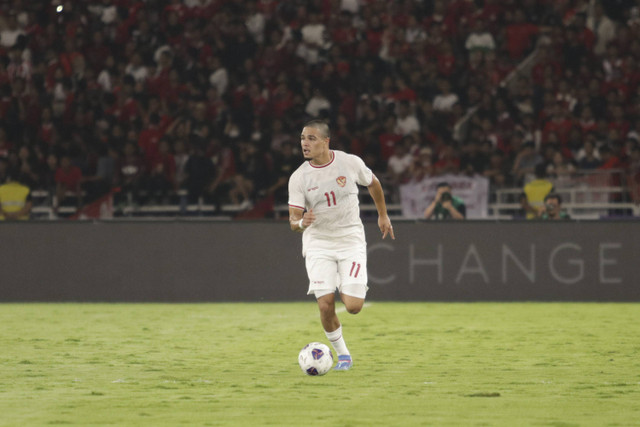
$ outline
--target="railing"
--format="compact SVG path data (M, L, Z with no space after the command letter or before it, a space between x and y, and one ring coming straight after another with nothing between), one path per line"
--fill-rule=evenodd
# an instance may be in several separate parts
M550 179L554 184L554 189L562 198L562 206L572 218L581 219L596 219L604 217L629 216L640 216L640 205L630 190L626 173L622 170L614 170L582 170L573 174ZM519 198L523 191L521 188L511 188L493 190L492 202L489 206L489 216L500 218L521 215L521 208Z
M126 217L166 217L189 216L218 216L222 219L229 219L244 209L232 204L221 205L219 209L213 205L205 203L203 198L199 198L196 204L186 204L187 194L186 190L179 190L171 195L175 203L156 205L137 205L129 193L125 196L126 200L123 205L116 207L117 214ZM31 213L32 219L54 219L71 217L78 212L78 208L74 206L59 206L57 210L53 208L57 203L56 196L45 190L32 191L33 207ZM77 197L76 193L68 193L68 197Z
M555 190L563 198L562 206L573 219L597 219L605 217L640 217L640 174L627 174L621 170L594 171L584 171L554 179ZM188 204L186 190L180 190L171 195L171 203L160 205L137 205L132 198L125 195L123 205L115 207L117 216L131 218L211 217L217 219L230 219L246 210L238 205L224 204L218 207L204 201L201 197L196 203ZM519 200L523 188L493 189L488 206L488 219L501 220L520 218L523 214ZM34 203L32 214L33 219L53 219L73 216L77 211L76 206L60 206L55 214L52 206L56 205L55 196L45 190L32 191ZM366 189L360 189L360 206L363 218L376 218L376 209ZM391 198L387 192L387 207L389 215L392 219L403 219L401 204ZM282 220L288 218L288 204L276 204L268 217ZM388 182L384 189L392 190Z

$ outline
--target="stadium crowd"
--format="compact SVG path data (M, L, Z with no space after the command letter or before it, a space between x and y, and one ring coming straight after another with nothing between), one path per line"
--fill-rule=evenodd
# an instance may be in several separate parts
M84 191L88 201L118 187L120 196L130 193L137 203L167 204L175 190L185 189L191 202L201 197L215 203L231 203L245 209L264 196L273 195L278 203L286 203L287 177L301 162L297 139L303 122L313 118L328 119L332 128L331 147L358 154L379 175L395 186L427 176L449 173L480 174L489 178L493 187L522 186L539 163L553 176L596 168L638 170L640 166L640 2L620 0L599 3L582 0L398 0L290 0L58 0L49 1L3 0L0 21L0 177L16 175L31 188L50 191L62 204L69 193ZM543 37L546 41L531 72L519 74L513 84L501 87L500 82L528 56ZM454 126L474 107L462 134Z

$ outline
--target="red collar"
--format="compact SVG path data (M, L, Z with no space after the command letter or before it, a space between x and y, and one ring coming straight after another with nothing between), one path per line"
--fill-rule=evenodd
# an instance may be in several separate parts
M323 165L313 165L310 160L309 162L310 166L314 168L323 168L328 166L334 161L335 157L335 155L333 151L331 151L331 160L327 163Z

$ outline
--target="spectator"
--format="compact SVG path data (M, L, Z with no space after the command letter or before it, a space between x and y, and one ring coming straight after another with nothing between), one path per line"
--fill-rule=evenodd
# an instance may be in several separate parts
M489 157L489 162L487 166L483 171L483 175L490 180L491 189L505 188L509 183L508 179L509 175L509 169L506 163L504 154L499 150L493 150Z
M271 124L270 141L270 149L273 151L277 151L281 149L284 145L289 143L293 143L290 133L285 131L284 124L282 120L276 119Z
M188 192L188 203L193 204L199 203L200 198L204 196L206 191L216 175L215 167L210 158L205 157L205 150L201 143L196 143L193 148L193 152L189 157L184 167L185 181L185 186Z
M426 209L424 213L424 218L426 219L447 220L445 219L462 220L466 218L466 206L463 200L451 194L451 185L445 182L440 182L436 188L436 195L433 201Z
M49 153L46 157L45 163L41 167L39 174L39 180L38 185L35 187L49 192L51 194L55 194L57 185L55 177L58 169L58 157L53 153Z
M561 196L557 193L549 193L544 199L544 206L541 207L539 211L539 218L545 220L567 220L571 218L568 213L562 209L562 200Z
M437 160L434 164L434 170L437 175L452 174L457 174L460 170L460 159L455 148L448 144L441 147Z
M19 182L10 172L6 178L4 183L0 186L0 220L28 220L32 206L31 188Z
M596 42L594 48L594 53L597 55L601 55L605 53L607 45L615 36L616 27L614 22L604 13L603 7L600 1L596 1L593 14L587 21L587 27L596 35Z
M547 166L546 172L549 177L555 180L556 183L559 184L559 182L568 182L575 173L576 171L576 167L572 162L565 159L561 151L555 149L551 161Z
M506 27L506 37L507 49L512 60L518 60L531 49L533 38L538 34L539 30L538 26L528 21L524 12L522 9L516 9L513 15L513 21Z
M326 98L321 89L317 88L313 90L313 96L309 100L305 108L305 112L312 118L319 118L321 115L327 118L331 110L331 105L330 101Z
M416 155L414 155L413 162L410 167L409 172L411 182L412 181L418 182L427 177L431 176L434 172L432 160L432 151L429 147L424 147L419 149Z
M228 192L233 183L233 180L237 173L235 154L230 147L222 144L216 137L210 140L206 154L211 160L214 166L215 173L213 181L206 190L206 196L211 199L220 211L222 203L228 195Z
M446 79L440 79L438 83L438 88L440 93L434 97L433 102L433 106L434 110L445 113L450 112L455 104L459 102L459 98L457 94L451 92L451 86L450 82Z
M47 155L71 152L74 163L85 165L88 177L95 176L98 140L122 151L126 142L145 140L154 114L159 131L177 151L176 142L205 144L213 138L224 138L229 147L253 136L261 152L271 142L275 151L306 118L305 108L312 96L310 81L317 83L331 107L329 121L348 120L338 141L341 145L363 153L363 158L383 174L397 135L414 137L418 146L433 150L434 174L459 171L470 141L476 141L485 155L501 149L504 162L513 172L504 181L525 184L519 159L522 143L533 142L535 154L554 152L546 146L558 143L565 159L577 156L592 131L601 146L638 134L638 77L634 67L640 57L640 44L633 35L638 31L628 2L597 4L587 26L585 2L549 4L526 2L516 8L488 0L478 7L472 2L408 2L386 5L376 1L364 8L362 2L353 1L292 4L272 1L220 2L192 0L164 2L154 11L154 2L103 2L76 2L63 14L47 14L39 2L12 2L14 13L30 17L26 28L10 13L4 14L9 23L0 36L0 90L0 118L7 138L0 138L0 156L41 145L35 168L42 183ZM549 46L541 46L530 76L525 67L515 82L500 87L501 82L533 46L537 34L548 34ZM384 130L387 116L398 113L400 132ZM467 111L471 113L469 134L458 121ZM408 123L404 127L400 103L409 102ZM261 123L278 123L281 129L267 133ZM143 168L141 179L146 183L152 171ZM323 114L324 108L314 108L312 114ZM623 25L620 17L628 17L631 24ZM174 127L170 118L181 118Z
M265 36L265 32L266 20L265 15L258 9L256 0L252 0L247 3L247 11L245 23L246 27L256 43L260 44L264 43Z
M469 60L472 64L484 58L485 53L494 51L496 47L495 41L492 34L487 29L483 20L477 19L474 23L472 31L469 34L465 42L465 48L469 53Z
M32 73L32 66L29 60L25 58L21 50L17 47L14 47L9 50L9 63L6 68L7 76L10 82L13 82L17 79L21 79L27 82L31 81Z
M160 126L160 118L158 114L153 114L149 119L149 125L139 133L138 142L138 147L142 152L147 163L152 162L158 156L159 150L159 144L163 136L163 132Z
M614 154L612 150L609 146L605 145L606 146L601 147L599 151L601 159L601 163L598 169L604 170L619 169L622 165L620 160L618 156Z
M139 53L134 53L129 64L125 67L125 74L130 75L134 78L135 82L140 84L144 84L149 75L149 72L146 66L143 64L142 57Z
M37 186L39 178L36 160L30 148L26 146L21 146L18 152L19 165L17 181L30 188L34 188Z
M109 192L114 184L116 173L116 167L118 160L118 154L115 148L104 145L99 147L98 152L98 156L95 174L91 176L83 176L83 186L86 192L85 202L90 202L103 196Z
M408 16L408 23L405 29L405 38L406 42L411 43L420 43L426 41L427 35L422 25L418 22L418 18L414 15Z
M289 178L293 172L300 164L300 159L294 149L294 144L290 142L287 142L282 145L281 151L274 153L273 165L272 182L268 190L267 194L273 194L275 199L275 204L286 204L288 196L287 191L287 186Z
M578 164L579 169L587 170L596 169L600 167L601 163L600 156L598 150L596 149L594 140L587 138L584 143L583 147L578 153L576 157Z
M463 147L463 152L460 159L460 169L462 173L471 176L478 174L482 174L487 166L488 160L485 154L481 151L479 143L474 140L470 140L467 145Z
M399 144L402 139L402 134L398 133L403 131L397 126L397 117L393 114L389 114L384 121L383 129L378 138L380 150L380 154L383 161L388 162L389 158L394 154L396 145Z
M59 207L65 205L69 198L74 198L76 207L79 207L82 201L81 196L82 173L80 168L72 164L71 158L67 153L60 158L60 164L55 174L56 190L56 202L53 207L56 214Z
M405 136L409 135L414 132L420 132L420 124L416 116L411 110L410 103L405 100L399 103L397 107L397 113L396 128L394 132L400 135Z
M319 63L321 51L328 48L331 44L327 41L326 26L321 22L319 13L311 11L308 16L308 22L302 27L300 31L302 38L302 43L299 44L296 54L301 58L306 61L307 64L314 65Z
M554 187L553 183L546 178L546 167L542 162L535 166L535 179L525 185L523 191L526 198L522 199L521 202L523 209L525 210L527 219L533 219L537 217L540 208L543 207L544 199L553 189Z
M542 156L537 152L535 150L533 143L528 142L524 144L516 156L513 164L512 173L514 177L516 185L524 185L525 182L530 180L529 176L532 175L538 165L542 164L543 160Z
M241 142L238 157L238 166L237 174L234 176L229 194L232 203L244 211L252 206L257 194L266 188L267 181L264 156L259 151L254 143L246 142ZM242 202L239 201L242 196Z
M176 174L176 165L174 156L170 151L170 145L167 139L162 139L159 144L158 151L154 157L147 157L147 170L149 170L149 176L147 182L147 192L151 203L156 204L168 204L169 200L169 191L176 188L175 176Z
M8 14L4 15L6 24L4 28L0 32L0 45L6 49L14 47L18 41L19 37L25 35L24 31L18 24L16 11L10 11Z
M175 191L184 187L187 175L186 172L186 165L188 161L189 157L184 140L178 139L173 143L174 160L176 167L174 187Z
M116 63L115 59L113 55L108 55L104 61L104 67L99 73L97 79L97 83L104 93L111 93L113 89L114 85L114 81L118 74L116 67Z
M409 170L413 162L413 158L406 145L406 140L404 140L395 146L394 154L388 159L388 170L387 168L388 175L392 183L398 185L407 181Z
M136 143L132 141L125 142L122 156L117 167L116 181L121 188L121 192L117 194L116 202L120 203L124 202L123 197L130 197L135 203L139 203L141 192L144 186L145 167L143 158L140 155Z
M208 59L208 68L210 72L209 79L209 83L216 88L218 94L222 96L226 92L229 81L228 73L226 69L222 64L218 57L215 56Z

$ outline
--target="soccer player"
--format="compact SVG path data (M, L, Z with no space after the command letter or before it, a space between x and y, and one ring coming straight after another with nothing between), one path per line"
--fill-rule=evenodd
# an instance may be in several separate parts
M301 147L305 161L291 176L289 182L289 218L291 230L303 233L303 254L309 280L308 294L314 294L317 300L322 324L327 337L338 355L336 370L349 370L353 365L352 359L343 337L341 324L335 312L335 293L337 289L347 311L355 315L362 309L367 291L367 256L364 229L360 216L357 185L367 186L378 212L378 223L383 239L388 235L395 239L394 233L387 211L381 184L372 172L359 157L329 148L330 132L328 125L320 120L312 120L304 126L301 135Z

